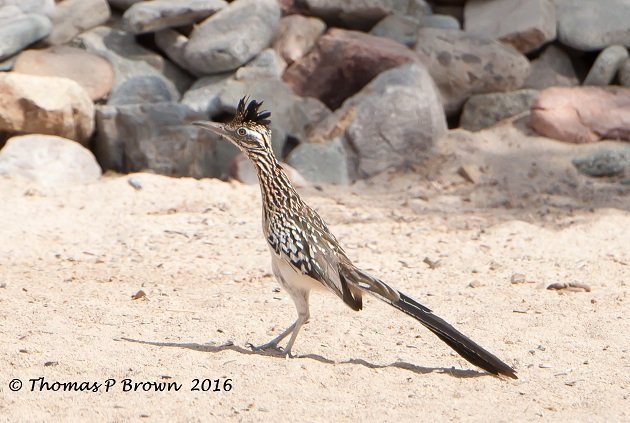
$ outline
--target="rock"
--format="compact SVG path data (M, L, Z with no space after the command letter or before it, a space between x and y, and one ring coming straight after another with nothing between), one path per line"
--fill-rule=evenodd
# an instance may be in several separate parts
M630 147L626 145L621 148L599 150L587 156L574 159L572 163L580 172L589 176L598 177L605 177L614 176L630 170Z
M452 115L458 111L467 98L474 94L509 91L519 89L523 84L529 73L529 63L526 57L511 47L480 35L470 34L462 31L431 28L423 28L419 30L418 41L415 48L437 84L441 94L445 109L448 115Z
M236 79L271 78L275 78L280 79L286 67L286 62L279 56L275 50L270 48L264 50L250 62L246 65L239 68L235 74Z
M136 3L126 10L123 16L122 25L127 31L138 34L139 33L152 32L166 28L190 25L213 14L227 6L227 3L223 0L181 0L177 2L166 0L150 0Z
M576 0L554 0L558 25L558 37L561 43L578 50L587 51L602 50L608 46L617 44L630 47L630 8L627 0L607 0L605 6L599 2Z
M167 57L182 68L187 70L189 67L186 62L185 55L185 49L189 40L186 36L171 28L158 31L154 34L154 40L158 48L165 53Z
M532 107L529 125L542 135L564 141L576 143L594 142L604 138L620 140L630 140L630 88L607 86L609 87L552 87L541 92Z
M51 22L47 17L37 14L27 14L4 20L0 23L0 61L20 51L29 45L47 36L50 32L52 28Z
M350 181L348 157L340 139L337 138L327 143L302 143L295 148L287 158L287 162L309 181L313 183L327 183L341 185L347 185Z
M458 30L461 29L460 22L454 17L449 15L433 14L421 16L420 23L420 27L438 28L445 29L454 29Z
M164 87L169 93L169 100L174 101L180 100L180 92L185 91L190 85L190 78L174 65L158 54L146 49L135 42L135 37L130 33L105 27L99 27L82 34L78 37L79 42L89 51L107 59L112 65L114 69L114 90L121 92L118 88L127 84L133 89L135 82L128 83L128 80L135 78L159 79L160 83L153 84L157 90L152 97L145 90L138 94L137 98L142 98L144 102L157 102L164 101ZM138 84L134 86L145 89L149 84ZM115 98L109 97L113 101L120 102ZM129 93L129 97L134 94Z
M2 73L0 77L0 92L2 96L0 111L0 131L11 133L34 133L56 135L75 140L86 145L94 129L94 105L85 90L78 84L70 79L55 77L34 76L16 73Z
M185 59L191 71L197 74L214 74L236 69L254 57L270 44L280 17L280 9L276 0L235 0L227 7L218 12L194 28L185 49Z
M566 52L559 47L550 44L539 57L531 62L531 72L524 85L525 88L542 89L554 86L572 86L579 85L579 81L570 58Z
M405 45L409 47L413 47L417 40L417 32L420 27L420 20L413 17L395 14L391 14L386 16L381 20L371 29L370 34L381 37L384 37Z
M7 20L13 19L17 17L22 16L24 15L23 11L17 6L13 5L3 5L5 6L0 5L0 22Z
M340 137L349 155L349 174L352 179L371 176L390 168L399 168L420 163L424 160L435 140L445 134L447 129L444 113L439 100L438 92L427 70L420 63L410 63L384 72L375 78L358 93L346 100L341 108L328 118L318 124L309 137L309 143L325 143ZM308 172L295 166L302 172L308 177Z
M301 7L305 9L306 14L319 17L325 21L331 22L337 26L342 26L350 28L366 30L370 28L385 16L396 13L402 15L413 16L417 18L423 15L430 14L431 10L428 4L423 0L346 0L342 1L334 0L303 0L299 2Z
M605 49L599 54L583 83L583 85L594 85L601 86L610 84L614 78L621 65L629 58L628 51L625 47L618 45L613 45Z
M137 3L146 1L148 0L108 0L109 4L113 7L119 10L125 10Z
M216 144L218 138L209 132L191 125L192 121L205 119L202 113L196 112L184 105L176 103L150 103L118 106L98 106L96 111L97 135L95 143L95 152L98 159L105 169L110 169L122 172L134 172L148 169L160 174L175 176L209 177L218 176L216 169Z
M344 100L357 92L378 74L384 71L405 63L418 60L417 55L405 46L391 40L359 32L333 28L319 38L314 49L308 54L290 66L285 73L283 78L291 87L295 93L301 96L308 96L317 98L333 110L340 106Z
M460 120L460 126L470 131L477 131L492 126L502 120L530 110L531 107L539 91L530 89L525 89L510 92L500 93L480 94L471 96L465 104L463 110Z
M10 6L19 8L23 13L27 14L31 13L42 14L50 17L54 11L55 5L55 0L2 0L0 3L0 7L10 7Z
M630 87L630 58L624 61L619 70L619 78L620 84L626 87Z
M172 85L166 80L156 75L139 75L126 78L122 83L116 85L109 96L107 103L109 105L140 104L168 102L179 99L179 94L174 94Z
M56 5L55 9L51 17L53 24L53 30L45 40L49 44L54 45L63 44L71 40L77 35L87 30L102 24L108 21L111 15L110 9L106 0L64 0Z
M556 37L556 23L555 8L552 0L503 0L497 1L471 0L466 3L464 11L465 31L483 35L493 39L497 39L512 45L521 52L526 53L533 51L548 42L553 41Z
M113 68L109 62L99 56L89 53L84 50L66 46L55 46L45 49L24 51L18 55L14 67L14 72L42 76L54 76L67 78L75 81L84 88L92 100L103 98L107 95L113 86L114 76Z
M272 46L288 65L301 58L312 49L317 39L324 31L326 27L325 23L319 19L310 17L306 17L299 15L290 15L280 19L275 35Z
M101 169L90 151L76 142L68 139L56 136L35 134L11 137L0 151L0 175L6 175L12 177L18 176L35 182L44 186L62 186L95 182L101 175Z

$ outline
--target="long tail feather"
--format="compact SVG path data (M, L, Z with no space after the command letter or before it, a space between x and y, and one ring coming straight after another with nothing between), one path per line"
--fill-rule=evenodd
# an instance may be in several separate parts
M469 362L495 375L504 375L517 380L516 371L503 362L498 358L460 332L447 322L441 318L432 313L430 309L422 305L412 298L404 294L399 292L400 299L396 301L385 300L396 308L413 317L430 330Z

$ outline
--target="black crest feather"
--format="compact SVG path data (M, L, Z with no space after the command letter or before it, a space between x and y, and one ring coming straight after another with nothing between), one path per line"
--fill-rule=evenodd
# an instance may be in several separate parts
M235 119L237 121L245 123L253 123L266 126L270 125L270 120L268 119L271 115L270 112L263 110L259 110L263 103L264 102L258 102L254 100L249 101L249 97L245 97L241 98L238 104Z

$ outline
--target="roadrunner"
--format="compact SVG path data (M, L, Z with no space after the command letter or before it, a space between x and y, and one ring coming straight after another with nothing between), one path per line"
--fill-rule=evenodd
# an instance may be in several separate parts
M468 361L492 374L516 378L515 371L492 354L464 335L417 301L357 267L353 264L319 215L302 200L291 184L276 158L271 148L270 113L259 109L263 102L242 98L238 104L234 118L227 124L201 120L193 124L209 130L229 140L247 155L256 168L262 195L262 213L263 231L271 252L273 273L280 284L290 295L295 304L298 316L296 321L268 343L252 348L256 350L278 349L278 343L290 335L283 352L289 357L300 329L309 320L309 295L312 288L323 288L333 292L347 305L355 311L362 310L362 294L368 293L417 320Z

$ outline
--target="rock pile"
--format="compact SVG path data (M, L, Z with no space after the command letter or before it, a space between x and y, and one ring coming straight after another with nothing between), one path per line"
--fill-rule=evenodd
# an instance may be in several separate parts
M229 120L239 98L246 94L263 101L273 117L273 148L279 157L311 181L343 184L387 170L421 164L431 152L433 143L447 131L447 123L476 131L493 125L500 120L530 111L530 126L543 135L570 142L593 142L604 138L630 141L630 9L626 0L591 1L569 0L281 0L0 0L0 143L15 154L51 141L50 151L61 151L64 138L69 151L57 157L72 157L77 147L91 150L102 168L123 172L149 170L173 176L224 177L248 173L235 148L188 123L200 119ZM36 144L15 137L26 134L40 134Z

